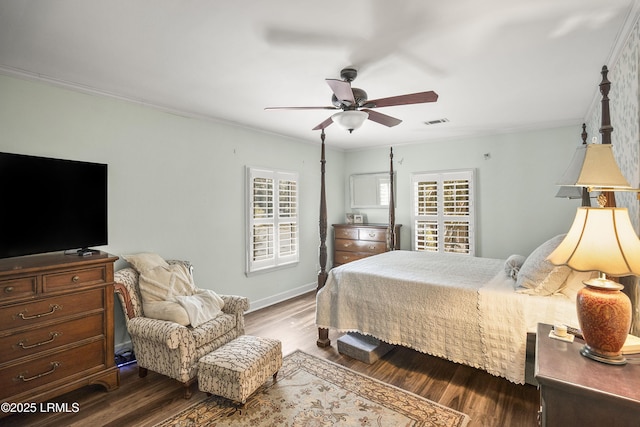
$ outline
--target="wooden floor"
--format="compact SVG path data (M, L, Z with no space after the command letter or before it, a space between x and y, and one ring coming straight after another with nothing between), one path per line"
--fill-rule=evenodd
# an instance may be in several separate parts
M536 388L530 385L517 385L479 370L432 357L409 349L397 347L375 363L370 365L339 354L336 349L337 333L330 331L332 346L324 349L316 346L317 330L315 324L315 298L313 292L246 315L246 334L276 338L282 341L285 355L297 349L335 362L467 414L472 418L468 427L483 426L537 426L537 413L539 406L539 396ZM25 415L14 415L0 419L0 425L31 426L150 426L205 398L205 394L194 389L194 396L189 400L183 400L182 386L177 382L152 372L145 378L137 377L137 366L133 364L122 368L120 389L108 393L98 386L90 386L62 396L52 401L78 405L80 411L65 413L40 413Z

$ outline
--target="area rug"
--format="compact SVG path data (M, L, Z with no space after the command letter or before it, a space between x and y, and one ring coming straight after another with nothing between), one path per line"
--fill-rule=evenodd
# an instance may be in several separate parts
M411 426L464 427L470 421L468 416L391 385L379 381L329 361L312 356L297 350L284 358L283 365L275 382L270 379L249 398L243 408L222 397L212 396L164 421L156 426L286 426L290 427L299 426Z

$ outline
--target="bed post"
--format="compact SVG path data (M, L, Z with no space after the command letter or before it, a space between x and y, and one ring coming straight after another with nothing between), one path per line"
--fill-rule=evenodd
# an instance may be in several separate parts
M611 144L611 134L613 130L610 120L609 100L608 96L611 84L607 77L608 73L608 69L606 65L602 67L601 75L602 73L602 80L599 86L602 95L601 106L602 113L601 122L601 126L599 131L602 135L602 144ZM606 191L601 193L601 196L606 197L606 202L604 207L616 207L615 193L611 191Z
M319 253L319 260L320 270L318 274L316 293L323 288L326 282L327 278L326 263L327 265L327 249L326 245L327 229L327 210L325 190L325 166L326 162L325 155L325 133L323 127L321 134L321 173L320 204L319 227L320 242ZM330 340L328 336L328 329L324 328L318 328L318 334L317 347L326 347L330 346Z
M390 165L389 169L390 177L389 204L389 217L387 245L387 250L395 250L396 243L395 228L395 212L394 189L394 181L393 158L393 149L394 148L390 147Z

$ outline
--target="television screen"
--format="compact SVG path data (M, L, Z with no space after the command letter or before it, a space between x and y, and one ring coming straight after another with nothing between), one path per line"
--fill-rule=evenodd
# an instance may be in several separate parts
M0 210L0 258L4 258L50 252L80 249L107 244L107 165L103 164L6 153L0 153L0 199L2 203Z

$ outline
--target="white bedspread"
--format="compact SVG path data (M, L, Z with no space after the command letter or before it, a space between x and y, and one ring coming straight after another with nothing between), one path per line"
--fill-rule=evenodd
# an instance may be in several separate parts
M376 337L388 343L409 347L422 352L478 368L517 383L525 383L526 331L534 331L538 322L552 323L559 321L576 326L574 303L563 296L539 297L514 293L514 282L504 272L504 260L408 251L393 251L347 264L331 270L325 286L317 295L316 324L320 327L359 332Z

